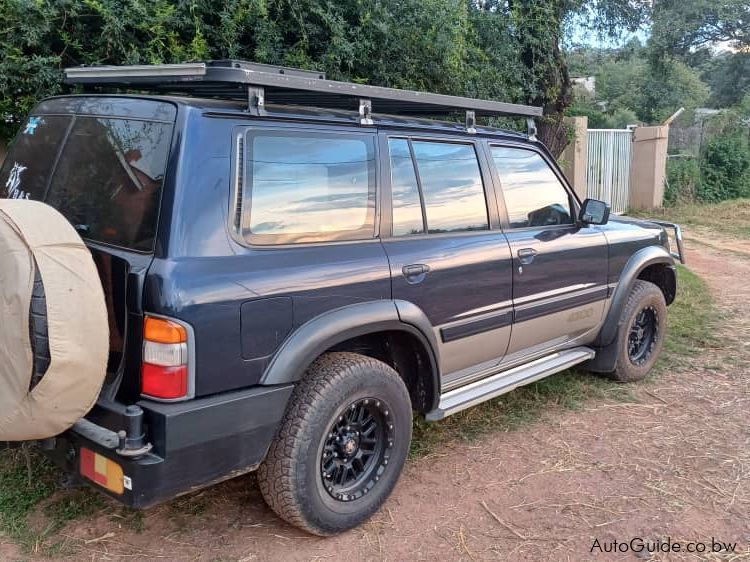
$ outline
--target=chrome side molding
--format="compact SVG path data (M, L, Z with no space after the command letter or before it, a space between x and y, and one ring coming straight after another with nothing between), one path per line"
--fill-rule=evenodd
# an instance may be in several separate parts
M596 354L593 349L583 346L553 353L523 365L503 371L442 394L437 409L427 414L426 419L430 421L436 421L463 410L506 393L520 386L531 383L593 358Z

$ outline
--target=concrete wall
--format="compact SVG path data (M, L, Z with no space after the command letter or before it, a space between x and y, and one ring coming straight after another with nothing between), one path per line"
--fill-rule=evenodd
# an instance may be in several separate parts
M568 144L561 157L563 172L581 200L587 198L587 151L588 153L587 140L588 118L584 117L572 117L566 118L566 123L573 128L574 139Z
M637 127L634 132L633 159L631 171L630 200L630 208L641 210L649 210L662 207L666 175L667 152L669 132L669 125L645 127Z

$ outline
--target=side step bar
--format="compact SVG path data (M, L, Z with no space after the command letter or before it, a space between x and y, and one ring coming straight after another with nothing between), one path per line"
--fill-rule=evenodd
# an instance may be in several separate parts
M487 377L481 380L442 394L437 409L427 414L426 419L430 421L437 421L460 411L508 392L520 386L528 384L593 358L595 354L594 350L586 347L579 347L554 353L531 362Z

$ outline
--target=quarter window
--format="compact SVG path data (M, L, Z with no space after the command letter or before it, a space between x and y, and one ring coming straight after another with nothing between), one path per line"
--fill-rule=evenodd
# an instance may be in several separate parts
M423 216L424 216L428 233L438 233L489 230L487 208L478 160L473 145L455 143L424 141L412 141L405 139L391 139L389 144L391 153L393 208L393 235L424 233Z
M424 228L421 203L417 178L410 152L409 141L405 139L390 139L389 143L391 167L391 177L393 208L393 236L424 233Z
M568 193L546 161L536 152L524 149L504 147L492 147L492 156L501 181L503 194L511 228L538 227L554 225L565 225L573 223L570 198Z
M257 243L287 243L372 238L374 233L375 187L375 158L373 136L307 132L263 131L248 135L249 149L246 167L249 187L246 191L242 212L243 233Z

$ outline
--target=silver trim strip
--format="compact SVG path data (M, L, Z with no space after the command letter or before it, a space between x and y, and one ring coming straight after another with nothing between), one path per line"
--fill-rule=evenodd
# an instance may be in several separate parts
M436 421L458 412L506 393L520 386L528 384L593 358L595 354L594 350L587 347L580 347L554 353L531 362L509 370L499 372L492 376L445 393L441 395L438 408L426 416L427 421Z
M500 309L505 308L512 306L513 302L512 300L507 300L500 302L473 309L456 315L454 317L456 320L471 316L485 312L493 312Z
M523 298L514 299L514 304L516 305L528 303L534 301L541 300L546 298L584 290L596 286L596 283L582 283L543 292L533 294Z
M526 300L521 303L517 302L515 309L527 310L527 309L553 302L569 297L586 295L587 294L608 288L606 284L599 285L591 283L591 284L580 285L586 288L569 291L541 298L534 298L533 301ZM549 291L545 293L539 293L538 295L549 293L554 293L554 291Z

